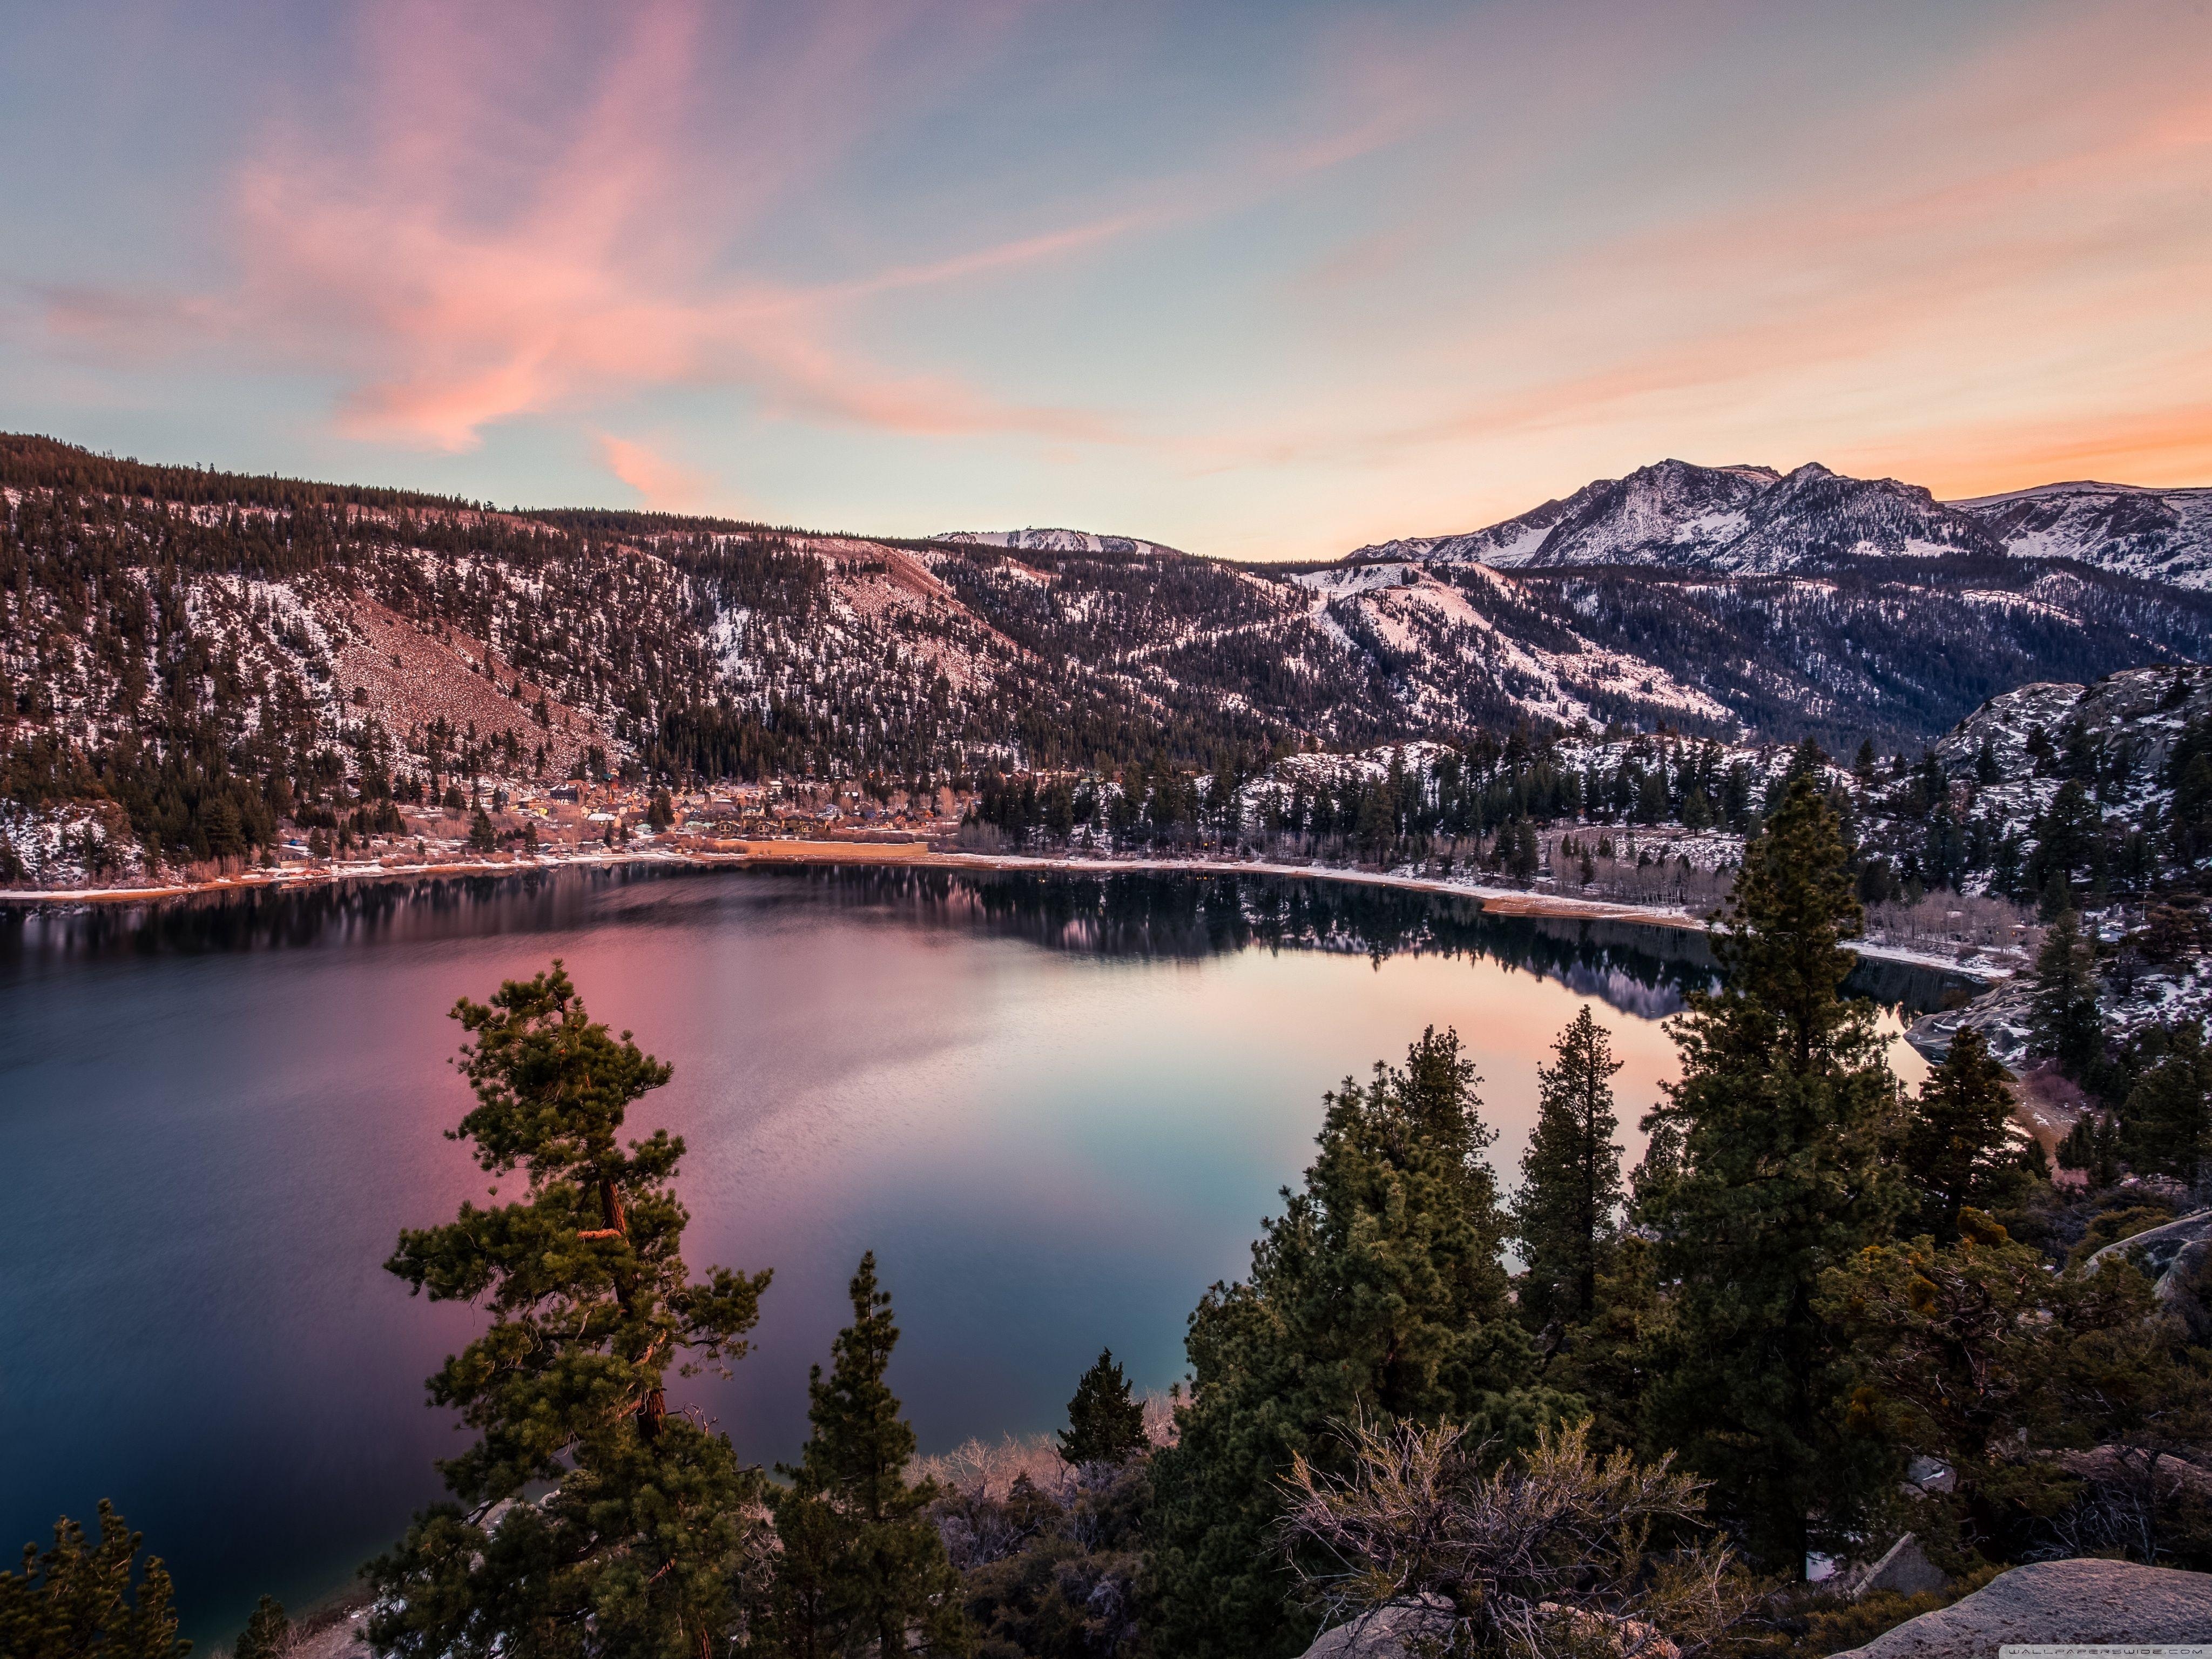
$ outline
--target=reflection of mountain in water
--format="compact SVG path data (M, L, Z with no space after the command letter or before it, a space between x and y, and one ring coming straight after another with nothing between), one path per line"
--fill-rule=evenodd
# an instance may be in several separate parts
M978 927L1049 948L1116 957L1194 958L1253 948L1323 950L1382 959L1403 954L1480 957L1550 978L1630 1013L1657 1018L1680 1010L1689 990L1718 982L1717 967L1705 934L1695 930L1613 921L1492 915L1474 898L1364 884L1269 876L1155 872L1075 876L1002 872L983 876L939 869L811 870L809 878L829 902L884 909L929 926ZM1940 1006L1946 993L1973 981L1938 969L1865 960L1847 981L1848 993L1913 1011Z
M701 872L642 866L354 884L0 915L0 961L53 953L76 957L204 952L696 922L703 907L777 913L826 906L857 917L1017 939L1048 950L1131 960L1190 960L1252 949L1328 951L1381 960L1400 955L1482 957L1545 976L1632 1014L1658 1018L1680 1009L1687 991L1714 981L1715 963L1701 933L1627 922L1486 915L1475 899L1353 883L1233 874L1124 872L1091 876L859 866L787 867L775 871ZM1962 976L1900 964L1863 963L1849 989L1911 1012L1936 1007Z

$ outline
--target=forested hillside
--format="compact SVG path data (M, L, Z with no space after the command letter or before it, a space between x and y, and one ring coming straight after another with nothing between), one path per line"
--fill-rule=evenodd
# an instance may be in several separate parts
M890 786L995 777L1253 777L1288 756L1431 740L1473 755L1516 734L1523 747L1608 727L1771 744L1811 736L1836 753L1870 736L1887 751L1931 740L1984 701L2023 684L2212 655L2212 597L2081 564L2021 558L1977 544L1938 556L1869 554L1811 574L1692 574L1652 562L1497 570L1443 550L1306 569L1229 565L1129 538L1058 532L1001 532L903 543L664 514L515 510L416 494L120 462L41 438L0 438L0 796L50 842L76 837L88 870L131 841L166 860L231 857L268 844L283 825L366 834L397 829L398 808L466 783L613 775L659 781L805 776Z

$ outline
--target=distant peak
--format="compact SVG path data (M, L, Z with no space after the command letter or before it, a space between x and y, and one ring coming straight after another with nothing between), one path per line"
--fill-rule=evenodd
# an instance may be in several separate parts
M953 544L995 547L1015 551L1073 553L1081 552L1155 555L1185 557L1178 549L1144 538L1057 527L1030 526L1018 530L988 532L960 530L940 532L931 539Z

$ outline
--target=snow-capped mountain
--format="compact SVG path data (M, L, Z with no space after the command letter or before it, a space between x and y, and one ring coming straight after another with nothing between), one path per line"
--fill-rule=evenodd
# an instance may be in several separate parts
M987 532L957 531L940 533L931 539L951 544L994 547L1016 551L1066 554L1096 554L1183 556L1179 550L1141 538L1095 533L1068 529L1033 527L1013 531Z
M641 775L911 778L1350 748L1511 731L1656 731L1766 744L1813 736L1838 753L1870 736L1888 750L1924 743L1992 697L2044 681L2085 683L2132 666L2212 660L2212 594L2082 563L2008 556L1991 523L1898 483L1670 463L1589 487L1477 537L1405 544L1316 568L1228 564L1134 538L1047 528L902 542L644 514L513 511L394 491L140 465L38 439L0 436L0 769L24 804L67 803L85 779L126 769L139 835L222 842L231 818L258 823L305 778L558 775L586 761ZM227 769L220 793L199 782L212 755Z
M1382 558L1481 562L1504 568L1644 566L1731 574L1768 574L1837 563L1860 557L2002 552L2002 546L1981 520L1936 501L1928 490L1894 481L1852 479L1810 463L1786 475L1757 465L1705 467L1671 459L1617 479L1598 480L1567 497L1480 532L1371 545L1346 556L1352 562Z
M2203 589L2212 587L2212 488L2153 489L2089 482L2051 484L1948 504L1981 521L2008 551L2026 557L2075 559L2123 574Z

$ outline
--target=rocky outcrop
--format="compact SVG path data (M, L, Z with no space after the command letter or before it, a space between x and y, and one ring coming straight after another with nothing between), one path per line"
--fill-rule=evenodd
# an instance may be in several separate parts
M2152 1279L2162 1279L2179 1259L2186 1246L2212 1236L2212 1210L2203 1210L2130 1235L2096 1251L2087 1262L2084 1273L2094 1274L2109 1261L2134 1257L2146 1262Z
M1408 1659L1412 1655L1443 1647L1452 1637L1456 1619L1449 1601L1434 1595L1388 1603L1322 1632L1303 1659ZM1535 1606L1540 1626L1558 1634L1576 1652L1588 1656L1618 1656L1618 1659L1680 1659L1680 1647L1648 1623L1620 1615L1546 1601Z
M1387 1603L1322 1632L1306 1653L1304 1659L1404 1659L1421 1644L1441 1644L1449 1639L1455 1620L1449 1602L1433 1595L1411 1601Z
M2094 1486L2129 1486L2161 1498L2192 1498L2212 1504L2212 1471L2170 1453L2147 1449L2105 1445L2086 1449L2060 1451L2051 1455L2051 1461L2068 1474Z
M2014 1568L1948 1607L1915 1618L1838 1659L1994 1659L2004 1644L2203 1642L2212 1631L2212 1575L2142 1566L2124 1562L2079 1559L2033 1564Z

